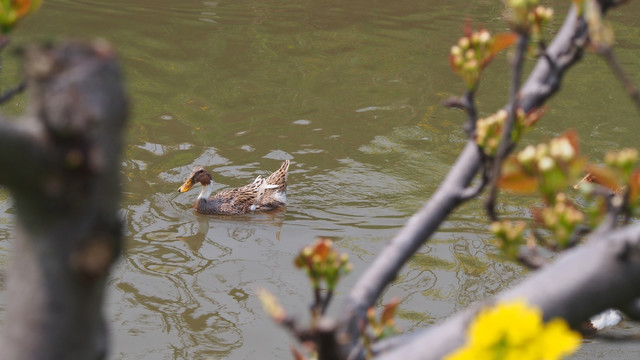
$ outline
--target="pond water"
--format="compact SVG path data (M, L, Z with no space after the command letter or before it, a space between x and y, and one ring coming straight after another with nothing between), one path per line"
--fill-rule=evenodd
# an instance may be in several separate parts
M501 1L294 1L191 1L146 0L84 1L50 0L14 32L12 48L31 42L65 38L105 38L116 44L125 72L133 107L121 171L125 189L122 207L127 233L127 248L110 279L106 313L112 324L112 359L288 359L291 337L266 318L254 293L260 286L274 293L288 310L304 320L312 294L305 276L293 267L293 258L298 251L319 236L333 238L338 249L349 254L355 269L341 284L329 313L337 314L350 287L387 242L433 192L464 145L463 112L443 109L441 101L464 90L461 82L449 69L447 53L460 36L465 17L494 31L506 30ZM406 333L441 321L459 309L511 286L528 273L520 266L504 259L491 243L480 199L462 206L418 253L384 295L382 303L400 296L399 326ZM569 71L562 93L551 101L546 115L525 141L543 141L571 127L578 131L585 154L599 160L607 150L637 145L640 122L630 101L603 61L589 53L581 65ZM176 192L194 165L204 165L213 172L216 190L241 185L278 168L283 159L291 159L287 208L276 212L234 217L197 215L191 208L198 189L180 195ZM620 61L640 84L640 5L636 1L609 14L615 30ZM507 92L506 56L500 56L488 70L480 89L479 106L483 116L504 105ZM587 342L574 359L636 359L640 344ZM7 193L0 191L0 261L3 267L10 255L13 208ZM501 195L500 212L515 218L528 218L534 199ZM16 56L8 55L4 61L3 87L18 81ZM558 29L569 2L557 2L552 30ZM24 97L17 97L3 111L16 114L24 108ZM639 329L626 321L619 329L632 332Z

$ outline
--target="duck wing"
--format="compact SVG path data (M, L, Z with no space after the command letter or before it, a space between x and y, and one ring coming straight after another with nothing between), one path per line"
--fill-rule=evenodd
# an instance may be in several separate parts
M209 200L211 202L215 202L219 204L221 212L231 214L238 214L261 209L260 203L267 190L274 188L274 185L268 185L265 179L260 176L258 176L253 182L244 186L238 188L226 190L213 195Z
M279 169L270 175L266 180L267 188L260 200L260 204L263 208L268 209L275 208L286 204L286 193L287 185L288 169L290 164L290 160L285 160Z

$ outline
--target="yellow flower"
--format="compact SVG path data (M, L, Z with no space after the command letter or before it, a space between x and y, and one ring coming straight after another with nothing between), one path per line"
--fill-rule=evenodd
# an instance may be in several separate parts
M494 353L486 349L479 349L470 347L466 347L459 350L445 358L447 360L494 360Z
M579 348L581 341L581 336L577 333L570 330L566 322L563 320L557 318L547 322L544 333L539 338L537 342L537 346L541 351L540 358L545 360L550 359L558 359L575 351Z
M542 314L540 310L529 306L523 301L515 301L499 304L492 308L482 310L468 328L467 344L445 358L447 360L465 360L469 359L484 360L556 360L575 351L579 347L581 338L579 334L571 330L563 319L555 319L546 324L542 323Z
M503 304L493 308L484 310L479 314L471 326L469 332L473 344L479 346L493 346L502 340L511 345L519 346L538 334L542 328L542 324L540 311L534 308L528 307L524 301L515 301L514 302Z

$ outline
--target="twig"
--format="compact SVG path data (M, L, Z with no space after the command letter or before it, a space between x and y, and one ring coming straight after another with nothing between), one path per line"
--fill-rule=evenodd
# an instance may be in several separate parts
M360 331L359 324L366 319L366 310L375 303L384 290L396 277L400 270L408 260L431 236L452 211L461 203L459 197L460 192L467 188L481 167L481 159L476 142L468 141L464 149L437 190L417 213L412 216L404 226L380 253L353 286L346 300L341 319L341 328L337 336L341 337L341 355L345 358L352 356L359 358L364 354L359 352L358 342ZM548 56L554 61L539 60L520 91L520 107L526 112L542 106L559 88L564 72L572 66L582 56L588 37L587 27L574 4L566 17L562 27L547 49ZM425 343L427 349L435 345L450 350L461 343L462 337L443 343ZM402 347L411 352L409 347L404 336L397 339L391 338L390 347ZM444 353L425 350L412 354L426 356L431 353L433 358L439 358ZM464 328L460 326L446 336L464 334ZM425 334L415 333L411 338L415 339ZM445 335L439 330L438 334Z
M477 123L477 114L475 102L475 90L470 90L465 93L464 97L466 105L466 111L468 116L467 121L464 127L464 129L471 140L475 138L476 127Z
M481 193L489 182L489 175L490 163L488 158L480 147L478 147L478 152L479 150L481 160L484 166L482 172L480 180L475 186L469 186L467 187L459 193L459 201L464 202L476 197L481 194Z
M634 285L640 281L640 262L637 257L628 257L628 261L621 260L617 254L619 250L630 249L636 252L640 243L640 224L633 224L608 233L596 241L589 241L583 246L576 247L559 255L556 260L525 279L518 285L497 295L494 301L508 301L516 299L526 299L529 304L541 309L545 321L555 317L562 317L573 327L578 327L592 316L607 308L619 306L640 297L640 287ZM393 348L382 345L386 351L378 355L381 360L391 359L418 360L440 359L463 344L469 320L474 316L475 305L450 317L443 324L411 334L402 342L402 336L394 340Z
M554 61L549 55L547 51L547 43L541 40L539 43L539 56L537 57L545 59L554 72L558 71L558 70Z
M447 108L454 109L466 110L467 106L467 104L464 98L462 97L452 96L442 102L442 105Z
M332 290L328 290L324 297L323 297L321 305L320 310L321 315L324 315L326 312L326 310L331 301L333 295L333 291Z
M525 248L518 253L518 259L520 263L524 265L530 269L535 270L539 269L546 265L548 261L538 253L536 249Z
M11 89L0 95L0 104L5 102L12 98L15 95L24 91L26 87L26 84L23 80L19 85Z
M336 334L338 324L333 320L323 317L320 321L317 327L318 360L335 360L340 358L339 353L339 346Z
M467 188L481 166L481 157L476 143L469 141L440 186L427 202L405 225L391 241L353 286L344 308L341 336L348 340L343 344L343 354L348 354L356 348L360 321L366 318L366 309L372 306L389 283L393 281L402 267L411 256L436 230L453 209L460 204L459 193ZM553 60L554 67L550 66L548 61L539 60L521 91L520 103L525 112L542 105L559 87L563 73L581 57L588 33L586 25L573 5L561 29L547 49L547 53Z
M464 202L476 197L484 190L489 181L489 169L490 159L485 154L483 149L478 146L477 148L480 156L480 160L483 165L483 169L480 181L474 186L468 186L459 193L458 201ZM464 104L464 108L467 113L467 121L464 126L464 129L468 136L470 141L475 142L477 119L477 113L475 99L475 90L468 90L463 97L458 99Z
M311 313L312 313L314 317L321 317L323 313L322 309L323 307L323 301L322 297L321 290L319 287L315 287L314 290L314 301L311 307Z
M491 175L491 185L488 197L485 202L485 207L488 215L492 222L498 220L495 210L495 203L499 178L503 161L513 148L512 134L517 116L517 111L519 107L519 92L522 74L522 69L524 61L524 57L529 41L529 35L522 31L519 36L513 63L513 69L510 88L508 115L505 124L500 142L494 160Z
M304 342L314 341L316 336L315 332L311 329L307 328L302 328L298 327L297 323L295 318L291 316L287 316L287 318L283 319L279 324L284 328L288 330L300 343L306 343Z
M475 137L475 133L477 120L477 114L475 102L475 90L469 90L461 97L451 97L442 103L445 107L465 110L467 113L467 121L464 126L464 129L470 139L472 139Z
M598 52L606 61L609 66L617 77L620 82L624 85L625 89L633 101L637 109L640 113L640 94L637 88L631 79L621 65L617 59L613 50L611 46L604 45L598 47Z

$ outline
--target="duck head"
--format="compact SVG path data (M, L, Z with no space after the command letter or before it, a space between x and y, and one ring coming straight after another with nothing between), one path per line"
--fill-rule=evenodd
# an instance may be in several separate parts
M204 167L200 166L196 166L191 173L188 179L184 183L183 185L178 188L178 192L185 192L189 190L197 183L201 183L202 186L205 187L209 186L212 182L212 176Z

